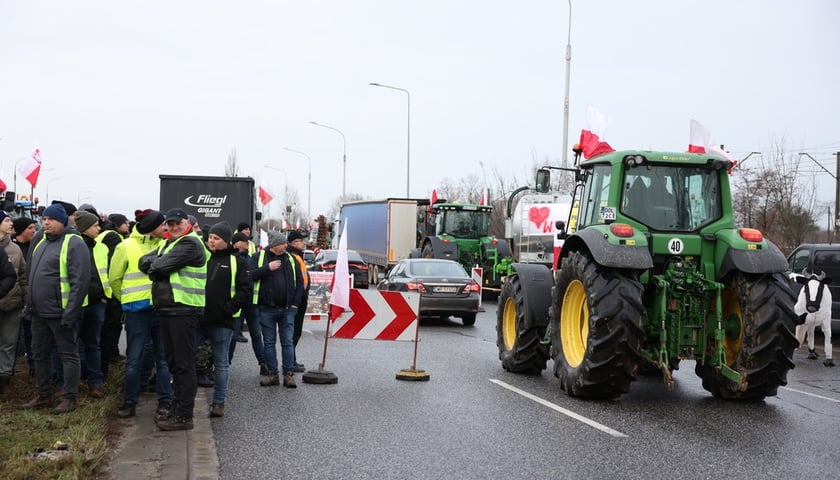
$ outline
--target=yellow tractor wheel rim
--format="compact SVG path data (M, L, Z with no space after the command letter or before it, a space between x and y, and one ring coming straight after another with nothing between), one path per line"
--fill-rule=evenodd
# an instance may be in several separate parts
M578 280L574 280L569 285L564 295L560 318L560 333L563 352L567 363L572 367L577 367L583 362L588 338L589 322L588 302L583 284Z
M730 289L725 289L722 294L722 323L726 332L723 339L723 346L726 365L732 367L735 363L743 341L743 317L738 296Z
M514 298L508 297L505 301L502 313L502 334L505 350L509 351L513 349L516 340L517 332L517 317Z

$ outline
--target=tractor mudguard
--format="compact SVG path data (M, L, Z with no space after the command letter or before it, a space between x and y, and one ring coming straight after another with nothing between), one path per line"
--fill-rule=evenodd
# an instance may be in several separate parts
M526 308L524 312L524 328L541 327L547 327L549 323L549 310L552 301L551 292L554 282L552 272L547 266L539 264L532 264L514 263L511 268L519 277Z
M488 237L487 239L482 239L482 246L485 250L490 249L496 249L498 253L498 258L512 257L512 251L507 241L503 239L495 239L496 243L494 245Z
M717 234L718 240L716 247L716 257L722 259L717 274L718 281L724 278L732 271L739 271L750 274L784 272L789 268L786 258L775 244L765 239L761 248L753 249L743 245L743 240L733 242L730 235Z
M458 253L458 245L454 242L444 242L439 237L433 236L427 237L427 243L430 244L433 254L433 258L440 259L449 259L457 262L459 260Z
M563 247L563 258L568 252L575 251L588 250L596 263L606 267L645 270L653 267L653 261L649 251L647 241L643 235L637 233L632 239L620 239L609 232L609 226L596 225L580 230L566 240ZM632 240L634 244L630 244L629 240Z

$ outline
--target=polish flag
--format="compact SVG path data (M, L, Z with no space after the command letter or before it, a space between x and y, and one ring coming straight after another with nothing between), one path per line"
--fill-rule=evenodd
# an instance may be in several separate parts
M40 155L40 150L36 148L31 157L25 159L18 167L18 171L31 185L33 189L36 187L42 163Z
M330 304L331 305L329 319L334 322L344 311L349 309L350 285L350 279L348 262L347 243L347 223L349 219L345 218L342 232L340 237L334 273L332 278Z
M431 193L430 202L428 210L431 211L431 210L433 206L438 200L438 196L436 190L437 189L433 189Z
M712 142L710 132L698 121L692 119L690 122L690 139L688 149L688 153L705 153L717 155L729 161L733 161L725 151L718 147Z
M489 205L489 192L487 188L485 188L482 193L482 194L479 205Z
M612 121L612 117L606 117L592 106L588 106L586 115L587 119L586 127L581 132L579 144L582 149L583 156L587 159L591 158L595 156L615 151L609 144L603 141L607 128Z
M273 197L263 186L259 186L259 198L261 202L263 205L267 204L272 201Z

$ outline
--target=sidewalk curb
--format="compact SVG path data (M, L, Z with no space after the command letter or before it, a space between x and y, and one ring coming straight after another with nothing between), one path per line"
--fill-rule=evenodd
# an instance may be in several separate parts
M194 426L193 430L167 432L158 430L154 423L157 403L155 394L142 394L136 409L136 416L128 419L117 419L123 428L117 441L112 460L106 472L105 478L113 479L136 478L158 478L164 480L186 479L193 480L217 480L219 476L219 462L211 422L207 395L200 389L196 399L193 422Z

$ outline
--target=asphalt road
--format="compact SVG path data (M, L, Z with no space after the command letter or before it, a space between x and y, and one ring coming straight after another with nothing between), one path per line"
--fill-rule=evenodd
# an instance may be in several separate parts
M551 370L552 361L540 376L524 376L504 372L498 359L495 328L495 304L489 303L473 327L463 327L458 320L421 322L416 367L430 374L430 382L397 381L394 374L413 365L414 343L405 343L330 339L324 368L338 375L337 385L304 384L297 375L299 388L259 387L258 369L248 344L238 344L224 418L213 420L222 479L260 478L389 479L587 478L592 479L815 478L840 477L840 451L836 444L840 427L840 368L827 368L797 352L795 367L778 396L752 403L720 402L703 389L691 362L683 362L675 373L676 389L669 391L656 379L644 378L633 384L631 392L614 401L584 401L565 396ZM297 357L310 368L316 368L324 352L324 322L307 322Z

